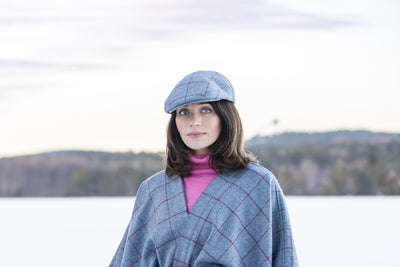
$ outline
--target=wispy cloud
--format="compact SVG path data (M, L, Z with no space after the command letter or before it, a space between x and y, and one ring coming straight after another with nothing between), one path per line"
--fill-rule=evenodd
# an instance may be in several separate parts
M11 12L0 14L0 25L4 26L18 24L42 24L61 23L61 29L68 28L83 32L121 33L125 35L129 32L141 37L145 36L155 38L160 35L164 38L166 34L183 34L189 31L214 30L228 30L271 29L275 28L284 29L329 29L359 25L363 23L357 18L342 14L335 14L330 16L296 8L282 4L260 0L178 0L165 1L157 0L151 0L128 3L124 1L110 1L82 3L71 1L71 3L65 2L47 2L42 0L42 8L37 8L30 12L28 8L22 9L23 12L17 11L22 6L6 6ZM29 8L29 2L25 3Z
M173 41L210 32L218 33L228 31L239 34L244 31L268 32L270 30L324 30L339 29L362 24L357 18L341 14L326 15L296 8L279 3L261 0L144 0L127 1L123 0L108 0L90 1L68 0L61 1L41 0L34 1L21 0L0 3L0 35L2 39L2 48L0 52L0 69L15 73L36 70L45 81L48 70L57 71L75 71L119 68L118 63L128 59L133 63L135 55L150 42L159 41Z
M17 60L8 60L0 59L0 67L6 69L11 69L16 68L21 70L24 69L32 69L30 68L38 69L42 69L63 70L74 71L100 69L110 68L110 66L103 66L96 64L68 64L50 62L40 61Z
M87 54L104 55L108 53L121 54L128 50L137 49L144 43L151 41L179 40L188 35L200 35L206 32L243 31L253 30L261 32L271 30L292 30L301 29L312 30L316 29L321 30L339 29L362 24L358 17L341 14L320 14L305 9L303 10L276 2L260 0L168 0L140 0L128 2L120 0L88 1L69 0L59 1L40 0L34 1L22 0L6 4L0 2L0 33L4 39L3 46L0 56L4 61L8 49L14 49L14 43L17 47L24 43L28 48L39 49L48 47L53 51L62 51L67 48L83 55L77 62L62 68L85 68L90 67L90 63L81 63L85 58ZM44 67L50 63L44 63L15 62L14 65Z
M149 1L147 6L143 7L146 12L154 23L168 25L171 23L174 25L186 25L186 30L193 26L210 28L219 30L234 29L240 30L253 29L272 29L270 28L289 29L297 28L308 29L329 29L362 24L358 19L349 17L341 14L337 14L333 17L316 13L298 10L289 6L284 5L261 0L242 1L240 0L224 0L220 1L206 0L201 1L191 0L176 0L174 1Z

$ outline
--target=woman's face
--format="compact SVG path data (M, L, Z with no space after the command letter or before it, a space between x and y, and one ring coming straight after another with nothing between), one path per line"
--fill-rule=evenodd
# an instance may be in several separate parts
M196 155L205 155L209 153L208 147L214 143L219 137L221 130L221 126L220 119L212 107L209 103L193 103L195 104L190 104L177 109L176 118L175 119L178 131L182 139L186 146L193 150Z

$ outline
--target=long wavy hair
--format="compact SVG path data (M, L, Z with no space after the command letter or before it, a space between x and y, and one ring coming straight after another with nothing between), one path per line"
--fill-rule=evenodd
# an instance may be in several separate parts
M244 149L244 140L242 123L238 111L233 103L222 99L221 101L209 102L220 119L221 125L221 131L219 136L215 142L209 147L210 157L209 166L218 172L223 172L227 170L240 170L246 168L249 162L257 162L254 156L248 153ZM191 149L185 145L178 131L176 124L176 110L171 115L167 130L167 144L165 166L166 164L166 174L170 176L174 175L178 175L182 177L190 177L189 155L193 153Z

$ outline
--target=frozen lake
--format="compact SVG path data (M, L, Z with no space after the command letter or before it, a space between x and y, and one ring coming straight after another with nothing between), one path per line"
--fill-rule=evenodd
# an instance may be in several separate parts
M10 267L35 266L46 267L79 266L90 267L107 266L111 259L118 245L129 219L135 198L2 198L0 202L0 240L1 266ZM298 255L301 266L308 267L384 266L389 267L399 266L398 257L400 238L400 197L287 197Z

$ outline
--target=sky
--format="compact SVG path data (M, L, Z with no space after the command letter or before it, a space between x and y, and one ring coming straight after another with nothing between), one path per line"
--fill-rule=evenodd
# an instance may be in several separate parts
M215 70L226 76L235 87L236 105L242 118L246 139L259 135L269 135L287 131L316 132L343 129L359 129L382 132L400 132L400 51L400 2L395 0L246 0L169 0L0 0L0 158L19 155L66 149L95 150L118 152L164 151L166 142L165 133L169 115L163 112L164 102L171 90L185 75L198 70Z

